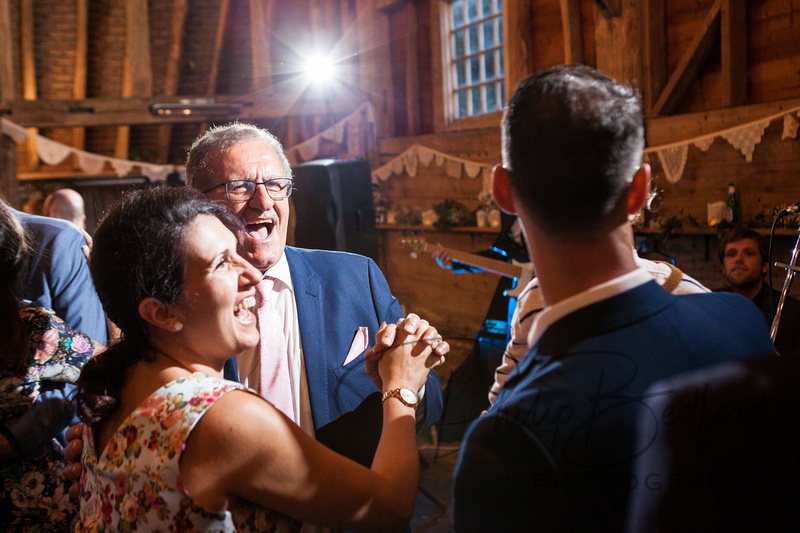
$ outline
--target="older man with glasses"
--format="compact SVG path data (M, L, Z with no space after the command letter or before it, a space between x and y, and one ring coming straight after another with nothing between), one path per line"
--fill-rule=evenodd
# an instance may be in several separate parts
M442 408L441 385L434 371L421 391L389 391L383 398L365 370L364 353L382 322L395 322L403 318L403 313L378 267L371 259L349 253L302 249L286 246L290 210L288 198L293 190L292 171L279 141L266 130L250 125L235 123L210 129L195 142L189 152L186 170L189 185L224 203L245 225L243 255L264 274L268 289L263 297L274 303L285 347L290 393L284 412L295 420L303 429L334 450L366 465L370 464L380 436L381 420L380 401L390 398L409 404L419 403L418 428L430 426L439 418ZM267 353L266 346L260 346L252 353L238 354L226 368L226 377L238 380L257 390L278 405L285 400L280 397L271 398L268 384L284 379L285 373ZM442 357L449 348L446 342L430 339ZM419 317L410 314L404 321L407 328L417 328ZM262 330L262 345L267 344ZM273 394L285 395L285 390Z

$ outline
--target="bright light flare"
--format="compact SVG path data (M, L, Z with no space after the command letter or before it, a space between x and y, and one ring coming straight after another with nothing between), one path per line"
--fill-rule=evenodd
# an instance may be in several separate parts
M310 78L312 82L319 83L323 83L331 81L334 77L335 71L335 66L333 61L328 57L321 54L317 54L308 58L303 68L304 73Z

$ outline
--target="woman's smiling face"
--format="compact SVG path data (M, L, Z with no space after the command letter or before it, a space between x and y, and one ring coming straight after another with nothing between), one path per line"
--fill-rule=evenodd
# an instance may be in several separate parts
M186 262L183 290L180 299L172 306L173 311L184 326L181 332L182 341L190 350L202 355L225 359L255 346L259 341L255 315L248 310L255 305L255 287L261 279L261 273L238 254L236 237L216 218L208 215L200 215L187 230L184 242Z

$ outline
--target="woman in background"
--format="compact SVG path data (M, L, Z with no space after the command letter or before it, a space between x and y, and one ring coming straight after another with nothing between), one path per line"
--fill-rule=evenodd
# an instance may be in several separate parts
M383 402L383 432L371 471L319 444L265 400L239 384L221 379L224 362L232 355L255 346L260 341L252 308L261 274L236 252L238 223L222 206L210 202L194 189L158 188L132 193L112 208L95 233L91 268L97 291L109 318L121 328L124 338L87 364L80 377L76 399L84 426L80 526L85 531L115 530L268 531L298 530L302 521L334 528L403 529L413 513L418 477L414 407L392 396ZM420 335L410 335L395 325L384 326L378 334L396 333L396 344L369 362L377 371L376 383L384 392L402 388L418 390L425 382L429 369L443 362L421 338L436 331L421 320Z
M10 208L0 199L0 434L0 530L8 532L28 531L68 532L78 507L69 498L64 473L63 449L55 437L70 424L73 412L69 404L56 397L49 399L51 406L36 413L40 417L45 412L53 419L46 422L38 418L26 422L40 393L66 387L77 380L81 368L92 355L103 347L84 335L75 332L49 309L23 306L21 297L27 262L27 248L23 228ZM10 428L25 428L27 424L37 424L37 430L44 428L49 430L38 446L26 447L20 445Z

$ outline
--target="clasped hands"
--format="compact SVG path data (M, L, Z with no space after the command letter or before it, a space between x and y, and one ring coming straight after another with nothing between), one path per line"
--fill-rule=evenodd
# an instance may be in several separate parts
M429 370L444 363L445 357L451 346L442 339L437 329L414 313L410 313L407 317L401 319L395 324L382 324L376 335L376 344L365 351L365 370L379 390L383 390L383 382L389 372L404 374L423 371L426 377ZM392 363L385 358L395 359ZM423 378L420 388L425 382Z

